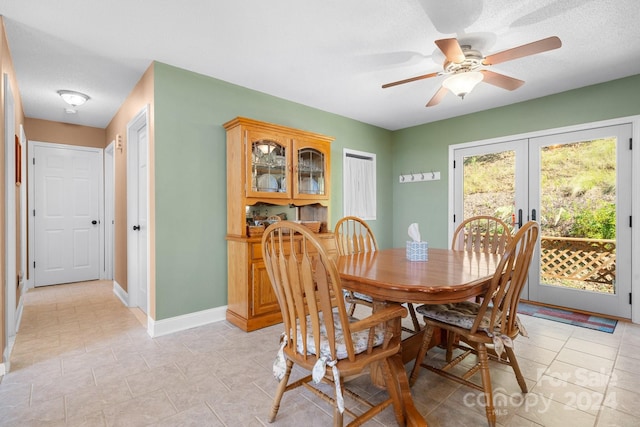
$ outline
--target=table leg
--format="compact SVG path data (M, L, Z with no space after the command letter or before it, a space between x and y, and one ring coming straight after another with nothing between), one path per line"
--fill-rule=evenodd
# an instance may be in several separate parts
M392 358L390 365L391 365L392 375L395 379L400 392L404 414L407 426L428 426L424 418L415 407L410 390L407 374L404 365L404 354L398 354ZM385 384L383 370L379 363L375 363L370 366L370 373L373 384L381 388L385 388ZM378 308L385 306L392 303L374 301L373 308L374 312ZM401 326L400 322L395 322L394 330L394 334L401 334ZM423 333L418 333L413 336L418 335L421 340ZM404 343L401 351L404 351ZM414 353L413 358L416 358Z

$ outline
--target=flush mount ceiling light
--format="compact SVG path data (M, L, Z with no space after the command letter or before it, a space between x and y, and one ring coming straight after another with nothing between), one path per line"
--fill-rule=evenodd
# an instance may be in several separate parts
M87 95L79 92L68 90L60 90L57 92L63 100L72 107L76 107L84 104L88 100L91 98Z
M443 81L442 86L463 99L465 95L471 92L477 84L483 80L483 74L478 71L472 71L468 72L464 72L455 74Z

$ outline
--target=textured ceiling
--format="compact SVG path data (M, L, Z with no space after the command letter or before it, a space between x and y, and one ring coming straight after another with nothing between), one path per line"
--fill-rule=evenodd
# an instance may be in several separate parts
M640 73L640 3L636 0L431 0L330 0L307 2L296 0L189 0L120 0L100 1L78 0L0 0L0 12L3 16L26 116L104 128L153 59L339 115L393 130L509 104ZM449 93L439 105L428 108L424 106L441 85L442 76L385 89L380 85L420 74L441 71L444 58L433 40L454 37L487 55L554 35L559 37L564 45L559 49L495 65L491 70L526 81L522 87L512 92L482 82L463 100ZM55 92L61 88L85 92L92 98L73 115L64 113L64 104Z

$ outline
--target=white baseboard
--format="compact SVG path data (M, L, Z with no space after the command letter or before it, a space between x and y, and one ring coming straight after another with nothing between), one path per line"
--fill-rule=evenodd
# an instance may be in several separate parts
M0 363L0 376L4 376L8 372L10 371L10 357L15 340L15 335L7 339L7 345L3 353L3 357L4 363Z
M124 305L128 307L129 305L128 300L129 300L127 292L123 290L121 286L114 280L113 283L113 291L116 296L121 300Z
M164 319L158 321L148 318L148 323L147 333L152 337L157 337L212 323L221 321L226 319L226 315L227 305L215 308Z
M19 329L23 312L24 304L24 300L22 296L21 295L20 301L17 308L15 326L16 324L16 334L19 330Z

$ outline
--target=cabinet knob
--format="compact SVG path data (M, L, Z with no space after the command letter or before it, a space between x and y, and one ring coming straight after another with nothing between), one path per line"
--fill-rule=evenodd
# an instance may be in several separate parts
M133 227L133 231L135 231L140 230L140 226L138 225L134 225Z

